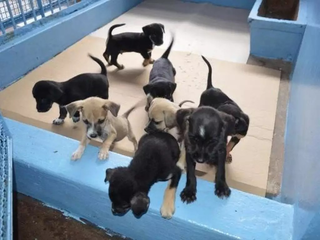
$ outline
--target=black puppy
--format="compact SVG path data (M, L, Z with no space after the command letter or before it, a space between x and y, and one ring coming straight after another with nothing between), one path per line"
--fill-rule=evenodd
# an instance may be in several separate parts
M141 33L126 32L115 35L112 35L112 31L116 28L126 24L117 24L110 27L106 44L106 49L103 55L109 65L115 65L118 69L122 69L125 67L117 62L118 54L126 52L136 52L141 54L144 59L143 66L147 66L149 64L154 62L151 57L151 53L155 45L159 46L163 44L164 25L159 23L152 23L154 24L147 25L142 28L143 32Z
M189 203L196 200L196 185L195 166L196 162L201 163L207 163L211 165L217 165L217 171L215 181L215 194L220 197L228 197L230 194L230 190L226 182L225 175L225 165L227 156L232 149L230 146L235 147L235 138L240 137L237 135L245 136L247 132L249 124L249 117L241 111L238 105L219 89L213 87L211 78L212 70L210 63L203 57L208 66L209 70L207 82L207 89L202 93L198 109L179 109L176 115L176 120L179 128L180 134L185 141L186 149L187 175L187 183L185 188L180 195L183 202ZM227 148L227 140L228 136L233 136L229 143Z
M214 108L225 113L232 115L236 120L236 124L235 135L233 135L227 146L227 162L232 162L232 157L230 153L235 146L239 143L240 139L246 136L249 126L250 119L248 115L244 113L240 107L231 99L223 92L218 88L213 87L212 82L212 68L210 64L206 58L202 56L203 59L207 65L209 70L208 73L207 84L207 88L202 94L200 100L200 106L209 106Z
M174 36L169 46L162 56L154 62L149 78L149 83L143 87L143 89L146 95L150 94L153 98L160 97L165 98L173 102L173 94L175 90L177 85L176 86L175 79L176 71L168 57L171 51L172 46L174 42Z
M139 142L138 148L133 158L128 167L119 167L112 169L107 169L106 172L105 182L109 181L109 196L112 203L112 212L116 215L122 215L131 209L133 213L136 217L139 217L145 213L148 209L150 201L148 193L152 185L158 181L170 180L165 193L163 204L161 208L161 213L163 217L170 218L174 211L175 194L181 175L181 169L176 164L179 158L180 152L179 146L174 137L167 133L163 132L154 132L154 133L143 135Z
M109 85L107 77L107 71L105 66L101 60L89 54L89 57L100 65L101 69L101 73L86 73L78 75L65 82L58 82L47 80L43 80L36 83L33 88L32 92L33 96L36 100L37 105L36 106L38 112L46 112L50 110L53 103L59 104L60 110L60 114L58 118L53 121L53 124L58 125L62 124L67 115L67 111L64 106L70 103L78 100L82 100L93 96L97 96L101 98L108 99L108 93ZM72 118L74 122L78 122L80 118L79 112L76 113L73 118Z

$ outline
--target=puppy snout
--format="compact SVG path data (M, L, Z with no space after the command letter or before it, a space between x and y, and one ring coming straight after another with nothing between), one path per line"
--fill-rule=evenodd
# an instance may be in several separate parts
M96 133L91 133L90 136L91 138L95 138L99 135Z

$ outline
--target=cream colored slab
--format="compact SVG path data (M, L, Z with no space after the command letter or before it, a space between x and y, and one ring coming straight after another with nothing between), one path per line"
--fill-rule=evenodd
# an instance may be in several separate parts
M269 163L279 84L280 72L260 67L209 59L213 67L213 85L220 88L236 101L251 118L250 128L247 137L243 139L233 151L233 163L227 166L227 175L230 186L236 188L259 195L264 195L266 190ZM42 79L53 79L57 81L63 81L83 72L100 72L100 67L87 56L88 52L102 59L105 41L101 38L87 37L28 74L15 84L0 92L0 107L5 116L79 140L81 136L83 127L82 122L75 124L68 118L63 126L55 126L51 124L52 120L58 116L58 109L56 105L47 113L38 113L35 108L35 101L32 96L31 89L36 82ZM121 104L120 114L144 97L142 87L147 83L151 65L143 69L142 64L143 58L138 54L128 53L119 56L119 62L125 65L125 69L120 71L113 67L108 67L108 75L110 83L109 99ZM199 55L190 54L182 52L172 52L170 58L177 70L176 81L178 85L174 97L176 102L188 99L195 101L198 106L200 94L206 88L207 67ZM132 125L138 140L143 133L143 129L147 121L147 116L143 108L139 108L130 115L129 119ZM115 145L114 151L128 155L133 155L133 144L126 139ZM214 180L214 169L210 168L205 165L198 165L197 169L200 177L210 181ZM162 55L163 50L156 49L152 55L156 58ZM99 145L98 141L92 144Z

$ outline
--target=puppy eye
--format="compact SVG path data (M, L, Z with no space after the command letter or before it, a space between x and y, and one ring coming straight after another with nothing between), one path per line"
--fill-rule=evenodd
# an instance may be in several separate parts
M105 119L99 119L98 122L98 124L100 124L104 123Z
M157 121L153 120L153 122L157 125L163 122L161 121Z
M88 125L89 123L90 122L86 119L83 119L83 122Z

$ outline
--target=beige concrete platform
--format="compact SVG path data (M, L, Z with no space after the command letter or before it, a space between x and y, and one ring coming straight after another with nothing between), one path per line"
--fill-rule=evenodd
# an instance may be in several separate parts
M279 86L280 72L260 67L209 59L213 67L213 84L222 89L240 105L245 112L249 114L251 121L250 127L247 137L240 142L233 152L233 163L227 166L227 181L231 187L255 194L264 196L266 191L273 133ZM79 140L83 126L82 121L75 124L68 118L63 126L55 126L51 124L53 119L58 117L58 109L56 105L47 113L38 113L35 108L35 103L31 91L34 84L38 81L44 79L52 79L58 81L64 81L78 74L86 72L100 72L100 67L87 56L88 52L102 59L105 43L104 39L92 37L86 37L51 60L31 72L22 79L0 93L0 108L5 116L11 118ZM108 75L110 83L109 95L111 100L121 104L120 115L144 96L142 88L147 82L151 66L142 68L142 57L138 54L128 53L119 56L119 62L125 65L125 70L117 71L113 66L108 68ZM170 58L177 70L176 81L178 85L174 96L176 103L189 98L198 104L200 95L206 86L207 68L200 56L182 52L172 52ZM129 119L133 126L134 132L139 139L142 134L144 126L147 121L147 116L143 108L139 108L130 115ZM126 139L115 145L114 151L128 155L132 155L133 149L132 143ZM198 176L210 181L214 180L214 169L198 164ZM155 49L153 54L154 58L160 57L164 50ZM100 145L97 142L91 144Z

